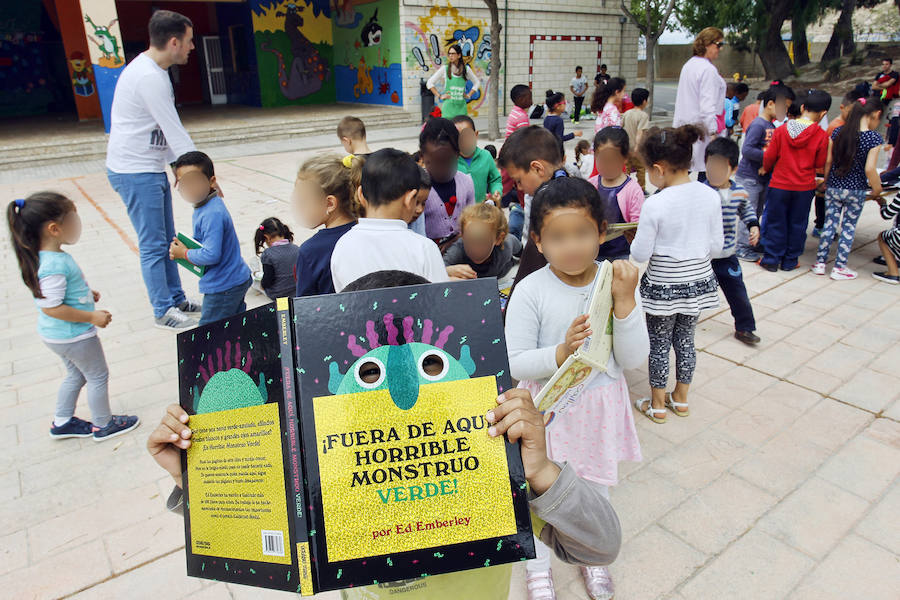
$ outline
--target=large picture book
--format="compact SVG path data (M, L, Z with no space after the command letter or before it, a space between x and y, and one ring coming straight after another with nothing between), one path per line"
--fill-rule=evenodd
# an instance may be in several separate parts
M588 302L587 314L592 333L575 352L566 359L535 397L535 405L544 415L545 424L550 427L555 416L563 413L576 403L581 391L600 373L605 373L612 352L613 334L612 265L609 261L603 261L600 265Z
M493 279L382 289L285 300L178 335L182 405L189 411L196 441L184 456L186 550L189 575L311 594L327 590L376 584L524 560L534 556L526 484L518 446L487 435L486 412L496 404L496 395L511 386L496 283Z

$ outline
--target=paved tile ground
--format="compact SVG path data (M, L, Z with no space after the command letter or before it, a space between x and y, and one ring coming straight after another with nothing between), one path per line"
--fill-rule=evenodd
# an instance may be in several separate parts
M703 315L698 331L699 364L691 396L692 416L658 425L636 416L645 462L623 465L621 483L611 494L623 526L624 546L612 569L620 600L741 598L838 599L896 599L900 572L900 487L897 476L900 469L900 289L873 281L871 259L878 252L873 238L884 225L871 203L864 212L849 265L860 270L859 280L837 283L802 269L789 273L767 273L750 264L745 274L763 341L756 349L735 342L727 309ZM273 598L284 595L185 577L182 521L163 509L171 484L143 449L148 434L177 393L174 335L153 328L134 249L135 237L122 205L99 168L88 167L81 176L29 181L7 174L0 196L12 199L40 189L57 189L75 199L85 227L82 241L70 249L114 318L102 336L111 371L112 402L115 411L139 414L144 424L134 433L100 445L88 440L50 441L47 431L62 368L35 334L35 310L19 278L4 226L0 253L0 515L0 596L11 598ZM288 200L298 162L316 151L315 140L297 143L306 150L220 159L216 166L248 260L252 258L251 233L263 218L274 214L293 224ZM560 599L587 599L577 569L556 563L554 569ZM626 374L635 397L648 391L645 368ZM181 229L190 227L190 208L175 195L175 218ZM517 564L510 598L525 598L523 568ZM186 289L196 293L196 280L185 274ZM810 242L801 265L813 262ZM263 297L250 294L249 305L261 304ZM411 150L413 136L398 145ZM77 414L89 417L83 404Z

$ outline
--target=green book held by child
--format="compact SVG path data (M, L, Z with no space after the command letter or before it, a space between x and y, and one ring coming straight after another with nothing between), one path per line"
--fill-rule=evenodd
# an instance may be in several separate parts
M187 270L199 277L203 276L206 270L206 266L195 265L186 259L176 259L175 261ZM182 232L177 232L177 239L189 249L195 249L202 248L202 244L201 244L190 236Z

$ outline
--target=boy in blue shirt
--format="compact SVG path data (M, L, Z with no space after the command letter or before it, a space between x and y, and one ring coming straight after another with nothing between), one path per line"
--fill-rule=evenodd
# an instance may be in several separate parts
M211 159L202 152L192 151L180 156L173 165L176 178L176 186L183 198L194 206L192 219L194 239L201 244L201 248L189 249L176 238L171 243L169 251L171 260L184 259L195 265L207 267L200 280L199 289L204 295L200 325L229 317L246 310L244 297L252 282L250 270L242 258L239 243L230 214L216 190L214 168Z

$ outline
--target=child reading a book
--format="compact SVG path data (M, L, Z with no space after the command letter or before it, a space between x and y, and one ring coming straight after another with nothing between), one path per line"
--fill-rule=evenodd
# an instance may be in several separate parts
M182 197L194 207L192 217L193 237L202 247L190 249L176 237L170 245L169 253L172 260L181 259L207 268L200 279L199 290L204 294L200 325L228 317L246 310L245 295L252 283L251 272L241 256L240 246L230 213L215 188L215 176L213 163L207 155L198 151L191 151L178 158L174 164L176 184Z
M756 328L752 307L743 281L740 263L735 255L737 224L739 220L744 223L749 232L748 238L751 245L755 245L759 238L759 224L747 191L739 184L732 180L739 163L740 148L730 137L717 137L707 147L705 153L705 163L708 185L717 191L720 197L724 240L721 252L712 254L711 266L728 303L735 323L734 338L751 346L759 343L760 339L754 332Z
M721 202L718 194L707 185L691 180L689 173L692 161L693 144L704 135L697 126L685 125L678 128L650 128L638 147L652 184L661 190L645 201L636 235L631 246L631 256L637 263L650 262L641 281L641 294L650 340L649 375L652 397L637 399L634 406L654 422L664 424L667 407L680 417L689 416L687 398L696 363L694 336L700 310L718 307L717 281L710 262L711 256L722 251L724 240ZM671 394L666 393L669 371L669 350L675 346L677 385Z
M295 270L299 251L299 247L293 243L294 236L292 231L276 217L269 217L262 222L254 233L254 240L256 252L259 257L262 271L260 285L266 295L273 300L280 297L291 297L296 289Z
M630 139L624 128L618 127L605 127L596 134L593 141L594 159L599 174L588 179L598 190L607 207L606 216L608 224L638 222L645 196L638 182L625 173L624 169L630 155ZM627 260L630 253L630 241L634 236L634 229L601 245L597 260Z
M461 238L451 245L443 257L450 277L462 279L471 279L485 277L503 278L516 263L516 257L521 253L522 247L518 239L508 235L508 223L503 211L491 202L468 206L460 216Z
M487 413L486 418L491 425L487 434L495 437L505 435L520 445L535 533L562 560L576 564L610 564L617 556L621 542L621 532L617 516L598 483L577 475L573 466L548 459L543 420L527 390L513 389L498 397L496 407ZM346 600L457 600L461 598L492 599L509 597L511 565L504 565L342 590L340 596ZM167 508L180 514L183 510L181 451L190 447L192 435L188 414L177 403L168 406L159 426L151 433L146 448L159 465L173 477L175 486L167 502ZM427 279L408 272L387 270L370 273L349 284L345 290L354 291L427 283Z
M81 222L74 203L63 195L52 192L39 192L9 203L7 217L14 250L24 282L33 295L38 311L38 333L48 348L62 359L68 373L58 391L55 413L50 428L50 438L57 439L92 437L97 443L123 434L137 427L140 423L138 416L112 415L108 395L108 368L96 327L105 328L113 318L107 310L95 310L95 303L100 300L100 293L90 288L76 262L61 246L78 243L81 233ZM77 400L81 390L86 384L91 423L74 416Z
M422 184L420 169L409 154L396 149L386 148L369 155L363 167L357 197L367 216L335 243L331 261L331 273L335 291L340 291L350 282L366 274L385 269L400 269L415 273L433 282L447 281L448 275L436 243L408 229L416 210L416 197ZM454 134L456 129L450 124Z
M595 328L606 328L608 323L590 323L585 313L599 268L596 257L605 236L607 221L597 190L588 182L577 178L559 178L545 185L535 196L531 214L532 238L538 249L547 258L547 265L523 279L507 305L506 332L511 375L520 381L520 386L535 395L569 356L580 347ZM618 483L617 464L621 461L640 461L642 457L630 406L628 389L623 370L638 367L647 357L649 345L646 326L637 292L638 270L627 261L613 262L612 311L613 348L604 373L599 373L580 394L574 407L556 416L547 432L547 452L551 459L571 463L579 476L604 486L603 491ZM526 564L529 598L554 598L548 548L538 541L536 545L537 558ZM586 566L581 569L591 597L612 598L613 586L608 570L601 566Z
M296 261L296 286L295 295L299 297L333 293L335 289L332 279L331 266L332 253L338 241L354 227L363 210L356 197L361 178L363 159L350 154L342 158L336 155L320 155L307 160L299 169L293 192L292 201L301 224L310 229L318 229L314 235L301 244Z

